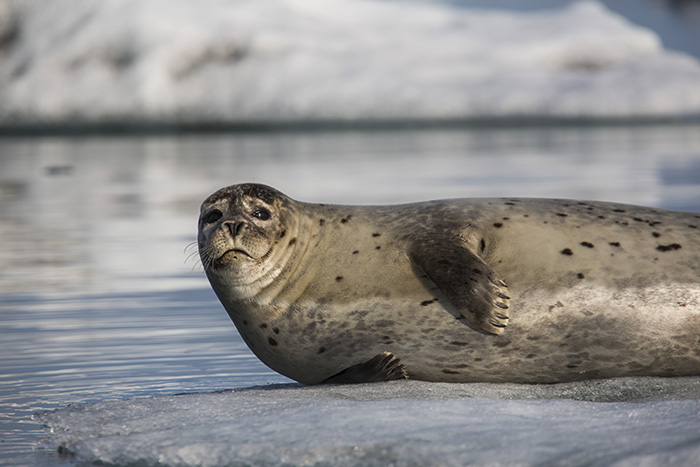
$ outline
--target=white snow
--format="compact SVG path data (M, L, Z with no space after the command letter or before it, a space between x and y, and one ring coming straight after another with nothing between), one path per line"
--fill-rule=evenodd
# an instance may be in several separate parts
M229 465L395 465L399 466L528 465L695 465L700 455L700 377L672 379L632 378L551 385L446 384L408 381L350 386L305 387L291 384L206 393L112 401L73 406L41 415L40 420L51 428L52 434L47 443L74 454L78 462L98 462L110 465L220 466Z
M441 3L364 0L173 1L167 0L27 0L0 3L0 124L78 121L231 122L405 119L448 119L498 117L671 117L700 115L700 64L695 58L664 49L654 31L635 26L594 0L581 1L563 7L526 12L479 9Z

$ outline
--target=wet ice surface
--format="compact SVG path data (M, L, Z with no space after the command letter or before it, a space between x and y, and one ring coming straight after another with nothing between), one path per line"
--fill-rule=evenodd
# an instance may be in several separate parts
M347 386L306 387L294 384L205 393L104 402L75 406L41 415L40 419L53 430L49 443L60 448L72 461L128 465L352 465L630 465L694 465L700 455L700 377L670 379L658 378L632 378L549 385L483 384L454 384L405 381Z

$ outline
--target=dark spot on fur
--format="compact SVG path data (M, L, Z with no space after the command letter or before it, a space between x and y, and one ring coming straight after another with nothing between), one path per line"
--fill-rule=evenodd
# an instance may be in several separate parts
M480 247L482 253L484 251L486 246L485 242L486 241L482 238L480 242Z
M278 344L276 340L271 337L268 338L268 343L272 346L277 346Z
M381 246L376 246L375 249L377 250L381 249Z
M651 221L653 222L649 222L649 226L653 227L657 225L663 223L659 221Z
M642 219L637 217L634 217L633 220L637 222L646 222Z
M472 271L474 273L478 275L482 275L482 271L477 268L473 268Z
M326 348L322 346L323 347L320 347L317 353L317 354L321 354L325 352L326 350Z
M426 306L432 304L433 302L433 300L424 300L426 301L422 301L421 304L422 306Z
M567 364L566 367L571 369L576 368L577 368L581 365L575 364Z
M292 245L296 244L296 240L297 241L296 237L290 240L288 245L290 246L294 246Z
M280 331L279 328L275 327L274 329L273 327L273 331L275 334L279 334Z
M615 247L620 247L620 243L618 242L610 242L609 245Z
M629 223L625 221L626 222L622 222L619 224L626 226L630 225L629 224Z
M354 255L354 254L358 254L359 252L359 250L355 250L351 253Z
M364 318L370 312L367 310L356 310L350 313L351 316L358 315L362 318Z
M508 220L511 218L507 217L503 217L502 220L505 220L503 221Z
M688 227L693 229L697 229L697 225L693 225L689 224Z
M468 344L467 342L457 341L453 341L449 343L452 345L459 346L467 346Z
M283 230L279 235L280 240L282 237L283 239L286 234L286 230Z
M504 204L506 205L513 206L516 204L512 202L505 202Z
M581 245L588 248L594 248L594 246L593 244L589 242L584 241L579 244Z
M466 364L457 364L459 365L455 365L455 368L462 369L467 368L470 366Z
M661 235L660 233L656 232L652 232L652 236L655 238L659 238Z
M596 217L600 219L605 219L605 217L601 215L600 215Z
M574 254L570 248L566 248L560 251L560 253L564 255L571 256Z
M526 357L526 359L532 359L538 356L536 355L538 354L528 354Z
M352 217L351 215L347 215L344 219L343 217L340 222L343 224L347 223Z
M446 374L450 374L455 375L460 374L459 372L451 370L445 369L443 369L442 372Z
M381 338L384 340L391 340L391 337L387 335L386 335Z
M248 321L247 320L243 320L243 324L246 325L248 325Z
M507 340L496 340L493 345L496 347L502 348L506 347L511 344L511 341Z
M665 245L661 245L657 246L656 250L663 252L671 251L681 249L682 247L681 245L676 243L671 243L673 244Z
M582 273L578 273L577 276L580 279L584 279L585 277L586 276Z
M267 323L261 323L259 327L263 329L266 329L268 327Z
M528 214L524 214L523 217L528 218L529 218L529 215Z
M625 213L626 211L623 209L614 209L613 212L621 213Z
M556 213L557 216L562 217L568 217L568 214L564 213Z
M501 228L503 225L502 223L498 222L496 223L494 223L493 226L497 228Z
M382 234L378 233L374 233L373 232L372 237L378 237Z
M343 278L343 276L338 276L334 279L338 282L340 282Z
M319 225L322 226L325 224L325 219L320 219L319 221Z

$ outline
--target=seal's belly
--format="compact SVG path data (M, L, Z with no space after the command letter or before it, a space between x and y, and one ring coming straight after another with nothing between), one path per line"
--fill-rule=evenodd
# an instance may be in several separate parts
M531 290L513 294L514 307L508 335L496 336L474 331L436 290L429 299L417 302L415 296L375 298L297 308L293 314L256 331L259 350L253 349L262 360L278 372L305 383L318 383L381 352L390 352L400 357L410 377L423 380L464 382L475 381L547 382L641 374L675 375L696 373L700 367L700 292L697 288L660 286L652 289L619 291L611 289L584 287L554 292Z

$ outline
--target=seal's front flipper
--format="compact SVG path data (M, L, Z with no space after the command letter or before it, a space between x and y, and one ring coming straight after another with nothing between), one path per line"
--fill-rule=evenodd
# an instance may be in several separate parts
M490 266L469 249L467 243L453 239L445 239L431 238L413 248L411 258L414 264L419 268L432 280L451 303L468 321L482 330L492 334L502 334L508 322L509 312L509 294L505 283Z
M398 358L391 353L387 352L383 352L364 363L352 366L329 378L323 381L322 384L351 384L371 382L378 382L405 379L408 377L404 367Z

